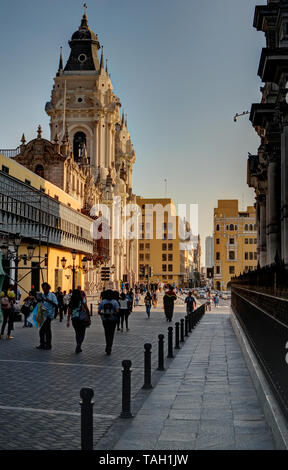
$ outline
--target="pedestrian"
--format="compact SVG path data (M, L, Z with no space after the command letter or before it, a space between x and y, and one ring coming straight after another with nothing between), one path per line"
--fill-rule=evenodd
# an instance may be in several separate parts
M153 307L156 308L157 306L158 299L156 291L154 292L153 293L152 299Z
M52 341L51 322L54 318L55 314L55 310L57 307L58 303L56 295L50 291L51 287L46 281L41 285L43 292L39 297L39 299L42 303L42 311L44 311L44 321L40 328L39 332L40 340L40 345L35 348L40 349L50 350L52 347Z
M119 308L119 302L120 296L119 291L115 290L114 292L113 290L113 298L117 303ZM120 331L120 315L118 315L117 318L117 331Z
M139 306L140 295L138 291L135 293L135 305L136 307Z
M119 312L121 327L121 332L123 332L124 321L125 319L126 331L129 331L128 324L128 318L130 313L129 306L130 301L128 296L123 293L121 293L119 301Z
M146 308L146 313L148 317L148 319L150 318L150 314L152 303L152 297L150 293L151 292L147 292L147 293L144 299L144 303Z
M114 294L112 290L108 290L103 293L103 299L98 306L98 314L101 315L102 322L105 333L106 343L106 347L105 351L107 355L111 355L112 348L114 337L115 330L118 319L119 313L119 305L117 301L113 298Z
M170 284L168 288L168 289L165 293L164 297L163 298L163 305L166 318L167 321L171 322L173 317L174 307L174 303L177 299L177 296L176 296L172 286Z
M64 305L64 296L62 292L61 287L58 287L56 292L55 293L58 302L58 306L55 310L55 320L57 316L59 313L59 320L61 323L63 319Z
M30 315L37 303L37 301L33 292L34 291L30 291L28 296L24 299L24 302L21 308L21 313L23 313L24 317L24 323L23 328L26 327L32 327L32 324L28 322L27 321L28 316Z
M127 295L128 304L128 308L131 314L133 310L133 308L134 294L132 289L131 288Z
M76 341L76 347L75 352L76 354L82 352L81 347L85 337L86 328L89 326L89 323L81 319L80 316L81 312L85 311L90 321L90 315L86 299L82 297L80 289L75 289L72 294L70 302L68 307L67 324L68 329L70 325L70 317L72 317L72 324L75 331Z
M219 302L219 297L217 293L215 296L215 306L217 309Z
M8 324L8 329L6 339L12 339L15 337L11 336L11 331L13 330L14 314L13 306L12 304L13 300L9 297L8 296L8 292L5 291L1 292L1 307L3 315L1 331L0 339L3 339L5 329L7 322Z
M189 291L188 295L185 299L186 307L187 314L192 313L195 309L196 305L196 301L194 297L193 298L192 293L193 292Z

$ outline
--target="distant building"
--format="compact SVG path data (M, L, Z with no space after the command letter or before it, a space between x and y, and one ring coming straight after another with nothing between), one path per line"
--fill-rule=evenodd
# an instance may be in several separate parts
M257 266L258 259L257 244L256 210L253 206L249 206L246 211L238 211L238 200L218 200L218 207L214 209L214 288L218 290L225 290L230 287L231 278L249 270L254 270Z
M188 287L191 274L192 253L187 249L182 249L181 243L182 241L179 235L179 227L180 219L176 214L176 208L171 198L147 198L137 197L137 203L141 210L142 214L142 220L140 223L139 231L138 250L139 256L138 260L139 270L138 276L139 282L146 283L146 278L148 266L151 266L151 277L149 277L149 283L155 283L171 284L177 287L185 285ZM163 220L156 221L156 205L163 214ZM189 231L188 223L185 230Z
M214 263L214 240L212 236L207 236L205 240L205 266L206 268L210 268L213 267Z

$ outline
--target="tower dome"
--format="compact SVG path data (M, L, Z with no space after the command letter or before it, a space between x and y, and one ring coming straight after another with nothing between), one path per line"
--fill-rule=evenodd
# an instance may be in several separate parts
M100 44L98 40L98 36L89 28L87 15L84 13L78 30L73 34L69 44L71 50L69 58L65 67L64 72L80 72L82 71L87 72L91 71L97 72L100 67L97 51L100 49Z

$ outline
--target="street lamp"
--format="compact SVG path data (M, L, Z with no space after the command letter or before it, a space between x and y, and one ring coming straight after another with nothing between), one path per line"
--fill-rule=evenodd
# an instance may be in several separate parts
M66 264L67 260L65 257L62 257L61 260L61 264L63 269L65 269Z
M28 259L31 260L33 258L35 247L31 245L29 245L28 247L27 245Z
M83 257L82 260L82 267L84 271L86 269L86 265L87 261L88 261L86 257Z

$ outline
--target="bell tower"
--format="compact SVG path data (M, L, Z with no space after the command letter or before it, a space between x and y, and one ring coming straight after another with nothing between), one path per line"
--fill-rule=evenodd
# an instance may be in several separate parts
M69 43L71 52L64 68L63 63L62 48L60 54L59 67L55 78L50 101L46 105L45 109L50 118L50 139L54 141L62 138L66 131L73 150L75 162L79 159L80 151L85 147L94 178L104 187L109 170L111 170L113 185L116 181L116 170L117 166L116 135L121 127L120 100L114 93L107 66L104 69L104 55L97 36L89 27L86 9L78 29L73 35ZM97 53L101 48L100 61Z

